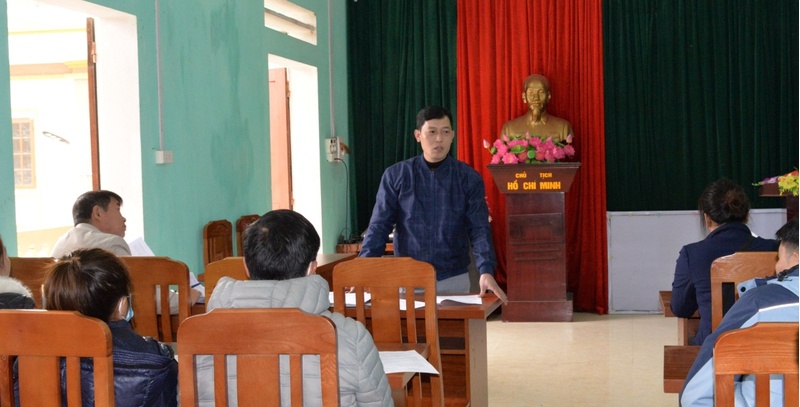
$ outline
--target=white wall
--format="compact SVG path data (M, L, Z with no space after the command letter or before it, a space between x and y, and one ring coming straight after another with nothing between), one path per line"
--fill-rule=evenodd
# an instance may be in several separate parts
M680 249L687 244L701 240L705 237L705 231L697 211L665 211L661 212L607 212L609 267L609 313L658 313L662 312L657 291L669 291L673 280L675 265ZM774 238L775 233L786 221L786 209L756 209L750 211L750 220L748 225L753 233L766 238Z

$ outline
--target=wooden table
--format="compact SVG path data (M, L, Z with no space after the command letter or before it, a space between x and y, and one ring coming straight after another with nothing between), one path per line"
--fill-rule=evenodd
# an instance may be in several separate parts
M480 305L468 304L446 301L439 305L438 312L440 347L446 405L481 407L488 406L488 366L486 329L488 316L500 307L501 302L494 294L487 294ZM423 311L421 309L417 311L421 316Z
M690 318L678 318L678 344L684 346L690 345L691 340L696 334L699 324L699 313L695 312ZM672 312L670 307L671 291L659 291L660 300L663 311L665 317L676 317Z
M447 399L463 400L467 403L456 403L460 405L469 405L473 407L483 407L488 406L488 372L487 339L486 329L488 316L500 307L501 302L494 294L486 294L481 305L462 304L450 301L446 301L440 305L438 310L440 345L444 378L444 390L447 404L451 404Z
M316 274L321 275L328 283L329 287L332 287L332 275L334 266L340 262L350 260L356 257L358 253L329 253L325 254L317 254L317 267Z
M679 393L682 389L684 383L690 369L696 358L701 346L664 346L664 369L663 373L664 393Z

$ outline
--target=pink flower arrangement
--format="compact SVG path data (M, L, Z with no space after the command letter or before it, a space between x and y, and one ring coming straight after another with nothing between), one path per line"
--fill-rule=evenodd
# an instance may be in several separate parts
M575 149L570 145L573 140L572 134L568 135L563 142L554 142L551 137L544 139L537 135L531 136L528 132L524 135L514 136L503 135L491 144L486 140L483 141L483 146L493 155L490 164L506 164L556 162L567 157L572 157L575 153Z

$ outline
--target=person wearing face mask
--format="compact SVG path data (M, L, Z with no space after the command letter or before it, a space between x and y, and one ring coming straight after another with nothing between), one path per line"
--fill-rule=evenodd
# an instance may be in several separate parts
M44 308L50 310L77 311L84 315L97 318L107 323L112 335L116 405L125 407L154 406L177 406L177 380L178 366L172 350L168 345L138 334L133 330L129 321L134 316L131 304L131 279L125 266L114 254L102 249L79 249L59 260L47 271L44 284ZM91 385L92 365L87 361L81 361L81 368L84 405L94 405L93 390Z

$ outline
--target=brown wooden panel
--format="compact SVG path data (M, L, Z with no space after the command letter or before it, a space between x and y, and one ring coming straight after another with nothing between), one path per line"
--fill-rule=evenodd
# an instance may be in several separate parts
M503 306L502 315L504 321L511 322L541 321L546 322L572 322L573 309L572 300L557 301L511 301L506 305Z
M561 258L548 261L509 261L509 265L514 268L515 272L508 275L508 287L507 294L511 301L537 301L562 300L566 298L566 273L565 260Z
M528 243L540 243L563 244L564 240L564 218L563 213L558 212L554 213L524 214L508 215L508 232L509 242L517 251L523 248L513 246L523 246Z
M689 371L700 350L700 346L664 346L664 367L663 371L664 393L679 393L682 388Z

